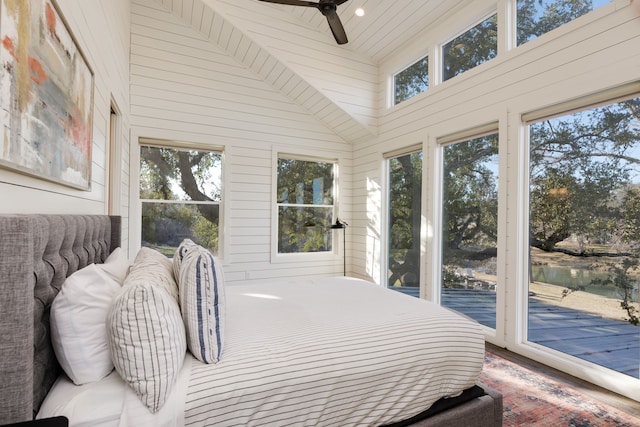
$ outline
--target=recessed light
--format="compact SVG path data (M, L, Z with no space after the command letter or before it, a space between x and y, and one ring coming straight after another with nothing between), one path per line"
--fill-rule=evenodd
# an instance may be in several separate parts
M355 10L355 15L361 17L365 15L365 12L363 8L360 7Z

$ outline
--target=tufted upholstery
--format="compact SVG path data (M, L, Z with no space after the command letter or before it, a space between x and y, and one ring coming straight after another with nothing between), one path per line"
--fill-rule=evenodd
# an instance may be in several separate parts
M120 218L103 215L0 215L0 385L0 424L32 419L60 371L50 342L49 313L51 304L67 276L93 262L103 262L111 251L120 245Z

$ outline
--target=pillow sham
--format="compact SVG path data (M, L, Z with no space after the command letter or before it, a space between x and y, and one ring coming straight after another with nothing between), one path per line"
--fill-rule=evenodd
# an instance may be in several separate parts
M118 247L106 259L103 264L98 264L99 267L112 278L120 284L123 283L130 269L130 264L126 254L122 248Z
M129 280L131 274L127 279L121 292L116 297L108 313L107 324L109 331L109 345L115 369L122 378L134 391L143 403L152 413L156 413L165 403L175 383L186 354L186 345L185 332L178 305L165 289L143 279L141 281Z
M62 368L75 385L80 385L100 380L113 370L108 344L108 339L105 324L109 308L115 296L122 287L102 269L102 265L91 264L74 273L66 279L52 304L50 313L51 337L53 349Z
M177 303L179 302L178 287L173 272L173 268L172 261L158 251L147 247L142 247L139 251L130 270L128 278L131 278L137 282L142 281L154 284L166 290L169 294Z
M182 312L182 317L186 331L187 345L193 356L204 363L215 363L219 361L222 352L225 309L224 277L220 262L206 249L200 246L195 245L189 247L181 262L179 278L179 293Z

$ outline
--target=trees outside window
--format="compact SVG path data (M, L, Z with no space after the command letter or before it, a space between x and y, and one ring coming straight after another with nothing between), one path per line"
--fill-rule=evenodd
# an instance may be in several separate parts
M142 145L140 149L140 195L142 218L142 246L152 247L171 257L182 240L188 238L218 254L219 241L220 205L222 201L222 178L221 169L222 157L220 152Z
M611 0L517 0L517 44L521 45L569 22L603 5L611 2Z
M529 219L530 253L529 278L529 305L533 308L551 288L559 290L559 298L573 298L573 292L601 295L600 305L609 304L619 310L612 319L638 325L640 269L640 222L637 217L640 204L640 97L562 115L534 120L530 123ZM619 354L614 342L602 341L602 351L611 352L610 364ZM553 328L561 327L550 317L545 319L535 319L536 327ZM619 372L632 374L625 370L625 363L620 359ZM529 339L535 343L545 338L534 334ZM584 305L584 312L593 311L593 307ZM533 324L530 313L529 334ZM582 298L581 302L586 305L589 300ZM588 353L578 357L589 359Z
M442 235L442 305L449 306L467 314L486 326L495 328L496 304L495 306L498 223L498 134L494 133L448 145L443 148ZM459 301L468 302L470 298L475 302L471 305L467 304L458 308ZM482 305L481 317L475 310Z
M336 161L302 159L292 158L280 155L277 161L277 204L278 226L277 234L278 248L278 253L283 254L317 252L329 252L333 250L332 234L330 230L335 209L334 199L335 171L337 165Z
M409 99L418 94L426 91L429 87L429 74L428 69L429 65L428 56L426 56L394 76L394 105Z
M387 259L388 267L387 284L389 288L408 292L415 296L419 296L420 262L420 236L422 181L422 150L411 153L405 154L387 159L388 179L388 244Z
M442 46L442 82L446 81L475 67L496 57L497 53L497 16L494 14Z

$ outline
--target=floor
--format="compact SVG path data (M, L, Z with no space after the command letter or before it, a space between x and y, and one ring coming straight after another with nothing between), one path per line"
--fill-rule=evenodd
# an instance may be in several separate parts
M528 333L530 340L535 342L630 375L640 379L640 327L625 322L606 319L579 311L543 303L532 299L529 306L530 327ZM640 402L622 396L570 375L491 344L487 342L487 349L504 358L566 383L593 398L613 406L640 419ZM484 290L456 289L445 289L442 296L442 304L470 316L480 323L489 327L495 328L495 311L496 303L495 292ZM397 290L416 297L420 296L418 288L405 287Z
M633 416L640 418L640 403L597 386L591 383L582 380L517 354L491 344L487 342L486 349L497 355L520 365L549 376L552 378L569 385L590 397L615 407Z

